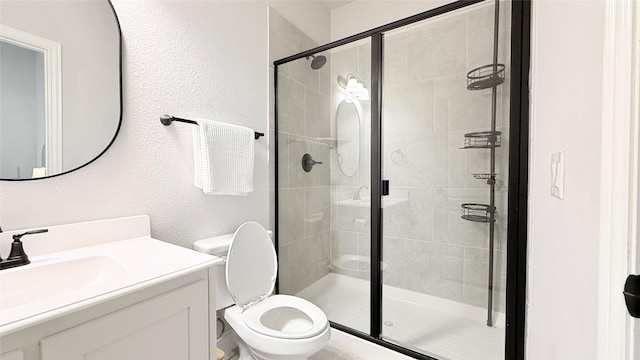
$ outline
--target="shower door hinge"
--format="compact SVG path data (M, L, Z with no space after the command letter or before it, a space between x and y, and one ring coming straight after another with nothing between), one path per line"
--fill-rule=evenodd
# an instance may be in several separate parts
M389 194L389 180L382 180L381 185L381 195L384 196L388 196Z

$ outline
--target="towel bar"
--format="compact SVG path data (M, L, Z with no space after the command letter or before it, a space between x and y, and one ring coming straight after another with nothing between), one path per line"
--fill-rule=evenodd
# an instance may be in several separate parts
M170 115L165 114L161 116L160 117L160 121L163 125L167 126L170 125L174 121L186 123L193 124L197 125L197 122L192 120L184 119L175 117ZM256 140L265 135L264 134L264 133L254 131L254 136Z

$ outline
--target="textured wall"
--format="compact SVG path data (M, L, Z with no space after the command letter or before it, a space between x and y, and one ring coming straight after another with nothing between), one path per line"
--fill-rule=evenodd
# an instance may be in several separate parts
M254 193L246 197L207 196L193 186L193 155L190 125L180 124L164 127L157 121L160 114L169 113L186 117L203 117L247 126L260 131L267 131L268 96L268 74L264 65L267 60L267 5L263 2L205 2L114 0L114 6L121 22L124 42L123 67L124 112L121 132L110 150L94 163L78 171L59 177L29 182L0 182L0 223L4 229L17 229L142 214L150 214L154 237L185 246L202 237L232 232L241 222L252 219L268 225L268 137L256 142Z
M601 170L599 163L601 156L601 123L611 120L602 118L602 81L604 36L607 1L534 1L532 9L531 96L530 180L529 189L529 231L527 341L528 359L596 359L598 340L598 296ZM560 200L550 196L550 166L551 154L565 150L565 199ZM579 13L579 20L566 22Z

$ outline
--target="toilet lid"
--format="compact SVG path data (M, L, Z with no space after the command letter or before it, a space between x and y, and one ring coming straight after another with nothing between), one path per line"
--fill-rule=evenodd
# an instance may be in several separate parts
M243 224L236 230L228 252L226 266L226 278L227 286L236 304L243 308L271 294L274 288L277 274L277 262L275 250L270 237L265 229L259 223L251 221Z

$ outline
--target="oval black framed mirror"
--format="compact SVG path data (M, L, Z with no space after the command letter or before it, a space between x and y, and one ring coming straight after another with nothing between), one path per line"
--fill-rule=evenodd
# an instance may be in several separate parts
M0 5L0 180L19 181L55 177L81 168L93 162L108 150L118 135L122 121L122 39L119 21L111 0L53 1L1 0Z

